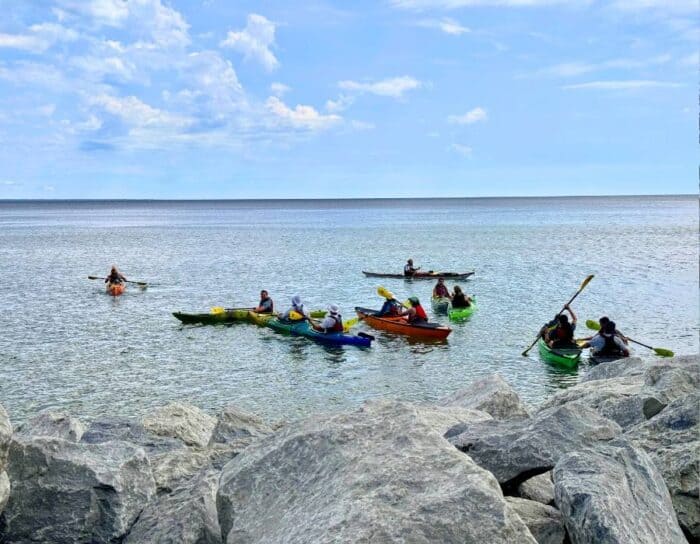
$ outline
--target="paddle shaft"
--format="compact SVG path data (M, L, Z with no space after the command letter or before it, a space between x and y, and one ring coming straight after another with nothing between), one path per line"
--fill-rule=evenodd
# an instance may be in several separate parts
M144 282L129 280L123 280L127 283L133 283L142 286L146 286L148 282ZM94 280L98 279L101 280L105 280L108 278L103 277L93 276L88 276L88 279Z

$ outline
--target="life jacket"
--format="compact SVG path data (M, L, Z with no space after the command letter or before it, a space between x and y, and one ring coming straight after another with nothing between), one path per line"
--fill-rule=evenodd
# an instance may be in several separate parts
M273 313L274 309L274 304L271 298L267 296L267 298L261 300L259 306L263 306L264 307L269 301L269 307L265 307L262 313Z
M330 314L327 316L334 320L335 324L331 328L326 330L326 332L333 333L342 333L344 329L343 326L342 317L340 314L334 315Z
M610 336L601 333L601 337L604 339L605 343L603 347L596 353L601 355L608 354L612 355L616 354L621 353L620 348L615 341L615 335L610 335Z
M420 319L425 321L429 320L426 313L422 306L420 304L414 307L415 311L415 315L412 320Z
M439 284L434 288L434 292L435 296L440 297L449 297L449 291L447 287L443 284Z
M455 295L452 300L452 307L455 308L466 308L470 306L470 305L466 299L466 297L463 293L461 294Z
M407 276L412 276L415 272L417 270L410 265L406 264L404 267L404 275Z
M557 324L554 329L550 331L549 335L550 339L557 341L569 341L573 339L573 330L570 324L566 325Z

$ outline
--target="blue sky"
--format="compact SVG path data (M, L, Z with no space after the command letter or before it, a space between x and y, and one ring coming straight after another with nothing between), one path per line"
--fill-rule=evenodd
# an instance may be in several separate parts
M294 198L695 193L697 189L698 8L696 0L460 0L298 1L36 0L0 0L0 198Z

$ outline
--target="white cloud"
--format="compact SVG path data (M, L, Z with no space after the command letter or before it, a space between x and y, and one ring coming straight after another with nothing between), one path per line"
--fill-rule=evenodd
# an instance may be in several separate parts
M480 107L477 107L473 109L462 115L450 115L447 119L449 123L454 124L458 124L463 125L468 124L472 124L477 122L486 121L488 117L487 111Z
M15 85L32 85L48 88L55 92L61 92L67 90L70 86L70 84L61 71L51 65L22 61L11 64L4 64L0 63L0 79L4 79Z
M416 10L439 9L453 9L478 6L500 6L531 7L562 4L570 4L574 3L583 4L590 3L590 0L391 0L392 5L401 8Z
M651 11L655 11L664 12L670 14L686 14L697 15L698 5L697 0L613 0L610 5L616 9L626 12Z
M16 186L20 185L20 184L14 181L8 180L0 180L0 185L7 186Z
M326 129L338 123L343 119L340 116L332 114L328 115L321 114L311 106L301 105L297 105L293 110L284 104L279 98L274 96L268 98L265 104L268 110L280 120L289 125L295 128L314 130L321 130Z
M270 91L276 96L281 97L292 89L288 85L277 82L273 82L270 86Z
M345 95L340 95L337 100L327 100L325 107L326 110L332 113L337 113L343 111L349 107L353 103L355 99L353 96Z
M375 124L368 122L357 120L351 120L350 123L351 127L356 130L371 130L375 128Z
M90 18L95 24L116 27L123 25L129 14L129 6L127 2L123 0L58 0L57 3L62 7L54 10L61 20L70 15L79 15Z
M443 18L438 20L434 19L428 19L415 23L421 27L437 29L449 35L459 35L471 32L469 28L462 25L456 20L449 18Z
M419 81L409 76L402 76L369 83L358 82L349 80L339 82L338 85L341 89L362 93L367 93L395 98L402 98L404 93L408 91L420 88L423 84Z
M70 61L72 65L87 74L91 74L95 78L102 78L107 75L116 77L124 81L132 80L135 76L136 70L134 64L122 58L115 56L94 56L73 57Z
M135 127L159 127L173 129L182 129L189 125L192 121L182 116L163 111L153 107L143 102L135 96L119 97L107 95L101 95L94 97L90 100L91 104L100 107L106 112L115 116L121 119L128 125Z
M51 23L43 23L30 26L28 34L10 34L0 33L0 48L11 48L23 50L35 53L42 53L58 42L68 42L77 40L79 37L78 33L59 24Z
M651 80L611 80L607 81L596 81L577 84L567 85L561 88L571 90L630 90L648 88L669 88L680 87L683 85L678 83Z
M221 41L220 46L231 48L243 54L246 60L252 59L258 61L266 70L271 71L275 69L279 66L279 62L270 49L275 43L275 24L263 16L255 14L249 14L247 20L246 28L240 32L230 31L225 40Z
M464 157L471 157L473 152L472 147L457 143L453 143L450 147L450 150Z
M629 70L666 64L673 59L669 54L664 54L644 59L635 59L623 58L613 59L596 63L570 62L557 64L537 71L535 75L559 77L573 77L593 72L614 69L624 69Z

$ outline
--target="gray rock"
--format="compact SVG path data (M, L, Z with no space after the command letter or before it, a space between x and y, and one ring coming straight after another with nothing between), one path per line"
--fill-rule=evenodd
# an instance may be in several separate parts
M517 491L519 497L547 505L554 505L554 486L552 480L552 470L526 480L520 484Z
M60 438L74 442L79 442L87 427L80 420L69 415L63 412L43 411L25 423L18 426L15 432L26 437L39 437Z
M7 457L7 453L12 435L13 429L9 419L9 417L3 406L0 403L0 471L4 470Z
M507 488L516 488L523 480L552 469L562 455L570 452L591 449L606 443L619 436L622 431L617 424L601 416L594 410L578 403L570 403L537 412L531 419L460 424L449 430L445 436L461 451L468 454L475 462L493 474Z
M146 430L140 423L124 418L102 418L91 423L81 438L81 442L91 444L98 444L113 441L125 441L142 447L149 456L157 454L184 448L185 444L179 439L158 436Z
M429 543L436 542L535 542L522 521L508 506L495 479L442 438L441 431L454 423L455 417L436 410L424 412L424 407L393 401L369 402L355 413L311 418L253 444L225 466L221 476L217 505L222 533L227 543L279 542L294 543L393 542Z
M146 430L160 436L176 438L191 446L204 447L208 445L217 422L215 418L208 415L197 407L182 403L171 403L143 419L142 424Z
M629 429L625 434L628 440L648 453L661 473L671 496L672 502L681 526L687 534L692 536L696 541L700 541L700 427L699 423L700 393L696 392L676 400L655 417L650 420Z
M216 497L219 475L218 471L202 471L170 494L160 496L144 509L123 544L220 544L222 540L218 520L216 505Z
M608 447L605 453L577 452L563 456L554 468L555 499L563 517L572 544L594 543L599 544L659 544L685 544L686 540L677 522L669 494L663 479L649 456L643 450L628 446Z
M538 502L520 498L510 497L505 497L508 503L527 526L533 536L539 544L563 544L566 533L560 512L555 508L542 504Z
M647 367L647 363L639 357L630 357L599 364L589 369L581 380L582 383L599 380L604 380L628 376L641 376Z
M189 448L184 448L178 450L170 451L154 455L150 458L152 470L158 493L170 493L184 481L189 479L203 468L211 465L211 458L207 451L203 450L199 451L193 450Z
M27 439L16 436L11 443L8 461L8 473L13 486L10 499L3 515L5 524L4 538L6 542L33 541L61 543L86 542L113 542L126 534L145 505L155 495L155 486L146 455L142 449L123 442L110 442L96 445L78 444L61 439L40 437Z
M447 406L453 405L487 412L496 419L527 418L529 414L527 408L521 401L518 395L498 373L482 379L477 380L468 386L438 401L438 405Z
M684 368L673 365L656 364L651 366L644 372L644 390L649 392L649 397L653 397L658 402L654 405L647 401L645 405L645 414L648 419L660 412L663 408L677 399L685 396L698 390L700 383L690 365Z
M273 429L260 418L255 415L244 411L232 405L227 407L218 415L216 424L210 442L210 446L216 443L225 444L234 441L240 442L243 439L248 439L249 443L256 439L266 436L272 433Z
M11 488L9 478L6 472L2 471L0 474L0 514L2 513L9 499Z

